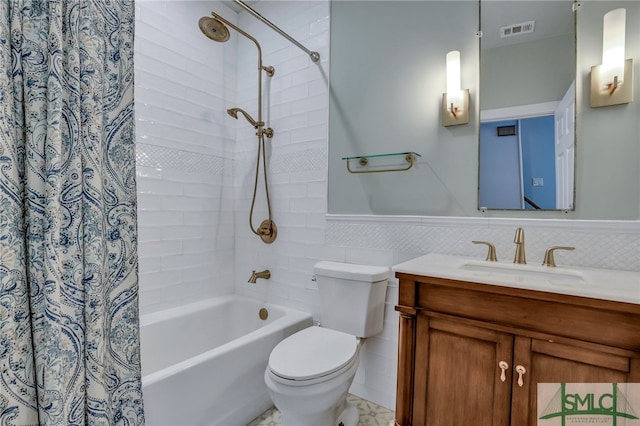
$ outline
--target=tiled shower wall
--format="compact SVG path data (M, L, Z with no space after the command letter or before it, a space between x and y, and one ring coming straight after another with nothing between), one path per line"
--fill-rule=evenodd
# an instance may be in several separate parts
M247 13L237 15L218 2L138 0L136 44L136 106L137 112L141 306L144 313L206 297L234 292L308 311L320 322L317 288L312 280L313 263L323 259L390 266L429 251L483 257L483 249L470 243L474 238L494 241L502 260L513 256L513 232L518 225L526 228L527 258L532 262L540 260L545 247L554 244L577 246L575 252L557 254L558 263L640 271L640 221L629 222L361 216L325 216L327 176L329 1L260 1L252 7L311 49L320 51L321 63L313 63L303 52ZM235 105L257 118L257 55L255 45L234 33L225 45L206 40L197 29L197 19L213 10L219 11L256 38L263 48L264 64L276 67L274 78L264 77L264 119L276 132L266 145L273 217L278 227L278 239L272 244L263 244L248 228L254 178L257 143L253 128L241 117L237 122L226 115L224 110ZM392 279L388 290L384 331L367 341L351 392L384 406L394 409L397 335L397 281ZM268 216L262 182L260 178L253 222L255 227ZM271 269L272 279L247 284L251 270Z
M268 175L273 217L278 227L278 238L273 244L265 244L249 230L248 225L256 160L257 144L253 129L242 119L238 122L235 183L236 189L235 257L237 293L311 312L316 320L322 321L319 309L317 288L312 279L314 264L321 260L331 260L386 265L392 265L393 256L391 252L363 247L349 248L328 245L326 239L327 163L329 52L329 1L262 1L252 7L310 49L320 52L321 62L313 63L307 54L249 15L240 12L239 25L259 41L263 50L264 64L276 67L275 75L265 81L265 121L276 131L273 139L267 142ZM369 338L361 354L360 366L350 392L389 408L395 407L395 381L397 337L397 316L394 311L398 288L393 282L388 290L384 331L380 335ZM256 48L240 39L238 49L238 106L254 112L256 108L257 81L255 68ZM259 185L253 223L256 227L267 215L262 179ZM271 269L271 279L247 284L251 270Z
M215 43L204 37L198 28L198 18L209 15L214 2L137 0L136 5L135 72L138 208L139 213L140 301L142 314L202 299L233 292L233 257L234 245L233 156L235 127L224 111L236 96L236 43L233 39L224 44ZM237 14L221 4L216 4L216 10L233 21L237 20Z

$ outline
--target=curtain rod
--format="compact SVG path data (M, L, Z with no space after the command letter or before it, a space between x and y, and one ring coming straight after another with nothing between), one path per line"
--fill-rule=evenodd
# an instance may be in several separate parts
M267 19L265 18L241 0L235 0L233 1L239 5L255 17L270 27L284 37L294 44L309 55L313 62L317 62L320 58L320 54L315 51L311 51Z

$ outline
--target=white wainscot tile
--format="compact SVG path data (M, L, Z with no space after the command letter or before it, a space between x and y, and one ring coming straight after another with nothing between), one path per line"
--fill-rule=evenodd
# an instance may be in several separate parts
M373 249L360 248L356 249L347 249L347 261L350 263L356 263L374 265L389 266L393 264L393 252L389 250L379 250Z

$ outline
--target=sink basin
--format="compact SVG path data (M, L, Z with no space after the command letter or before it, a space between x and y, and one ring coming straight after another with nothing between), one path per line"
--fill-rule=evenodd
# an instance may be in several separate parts
M507 263L474 261L470 260L463 263L458 267L463 270L482 272L488 274L498 274L509 275L517 277L537 278L547 280L549 284L566 285L582 285L587 284L583 273L576 271L563 268L555 268L542 266L526 265Z
M557 293L640 304L640 272L601 269L582 267L551 267L533 264L516 264L508 262L491 262L469 257L435 254L428 254L394 266L394 272L443 278L455 280Z

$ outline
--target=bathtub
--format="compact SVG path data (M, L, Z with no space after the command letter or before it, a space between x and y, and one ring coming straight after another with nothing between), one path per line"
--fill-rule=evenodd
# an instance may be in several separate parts
M151 426L190 426L203 425L244 426L272 405L263 378L270 352L278 342L297 331L312 325L312 318L309 314L270 304L263 304L254 300L238 296L231 295L197 302L184 306L141 316L141 352L142 378L146 423ZM264 307L268 310L268 317L265 321L259 318L259 310Z

